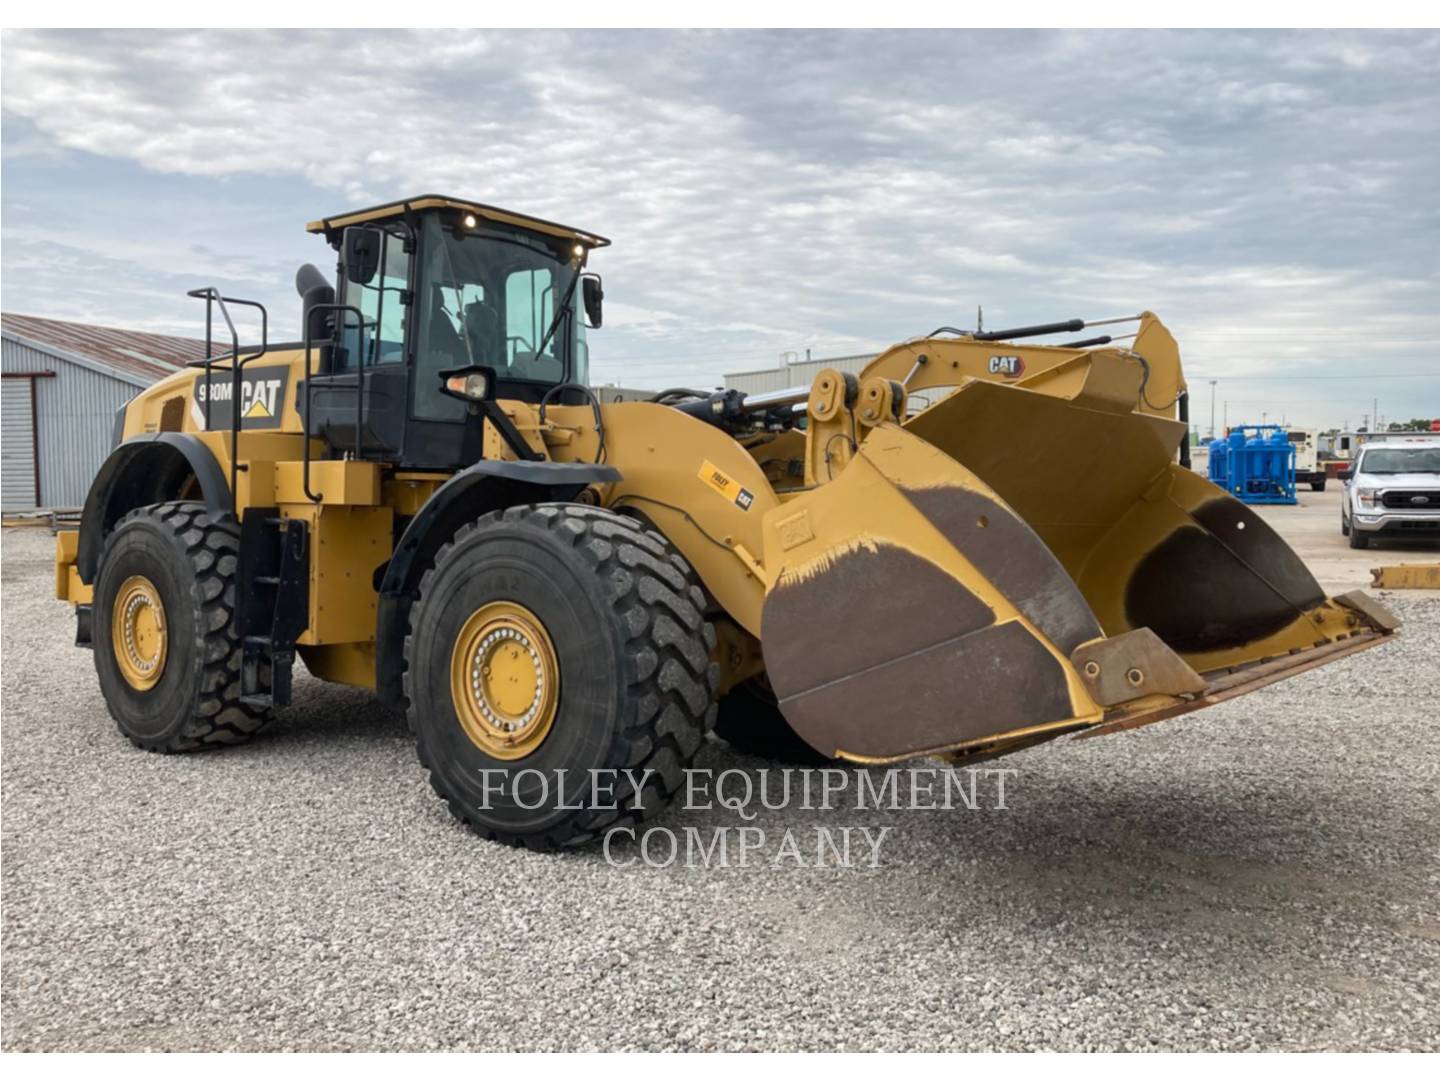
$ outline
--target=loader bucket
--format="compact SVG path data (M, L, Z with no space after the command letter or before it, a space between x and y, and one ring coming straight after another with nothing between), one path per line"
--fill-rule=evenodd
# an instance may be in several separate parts
M784 503L765 517L765 565L778 568L763 608L762 641L769 676L786 717L798 733L822 753L863 761L889 761L927 753L994 754L1074 731L1126 726L1187 711L1371 644L1397 624L1364 597L1329 601L1297 555L1249 508L1174 461L1185 424L1133 410L1139 388L1136 365L1099 354L1079 391L1068 397L974 380L906 423L877 426L836 480Z

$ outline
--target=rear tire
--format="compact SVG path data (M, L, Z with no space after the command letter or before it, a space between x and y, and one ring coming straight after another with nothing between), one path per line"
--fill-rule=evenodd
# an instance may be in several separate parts
M1312 491L1317 492L1324 492L1326 485L1326 481L1324 480L1312 482L1311 487Z
M762 675L739 683L720 701L715 729L717 734L739 752L790 765L827 765L835 760L817 751L795 732L780 710L768 680Z
M1351 535L1351 527L1348 521L1342 514L1341 523L1341 531L1342 535L1347 537Z
M171 502L142 507L123 517L105 543L95 584L93 611L93 654L102 693L121 732L138 748L165 753L188 752L247 741L268 723L272 714L240 701L240 650L234 610L240 532L233 524L213 521L199 502ZM154 611L142 625L159 643L140 647L124 640L137 624L125 612L132 607ZM121 641L115 641L115 627L121 627Z
M706 598L692 570L662 535L627 517L577 504L539 504L496 512L460 529L422 580L405 646L408 716L421 762L452 814L489 839L542 851L584 844L619 826L634 826L657 813L682 789L685 774L714 722L719 669L712 660L715 632L702 616ZM614 779L613 794L593 790L592 776ZM639 780L633 787L622 770Z

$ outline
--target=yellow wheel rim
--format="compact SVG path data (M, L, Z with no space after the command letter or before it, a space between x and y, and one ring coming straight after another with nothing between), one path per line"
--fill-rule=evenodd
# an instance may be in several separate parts
M554 723L558 702L558 663L551 639L538 619L524 606L505 601L483 605L466 620L456 639L451 658L451 688L454 707L464 732L482 752L499 760L515 760L529 755L544 741Z
M152 688L163 675L167 653L167 625L163 604L155 587L149 579L138 575L125 579L117 593L112 612L112 643L120 673L132 688L143 691Z

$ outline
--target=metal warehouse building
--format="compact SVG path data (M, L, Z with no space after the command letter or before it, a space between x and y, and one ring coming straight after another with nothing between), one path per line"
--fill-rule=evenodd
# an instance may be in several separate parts
M111 447L116 410L137 393L191 360L203 358L203 341L11 314L0 315L0 354L3 364L3 428L0 432L0 458L3 462L3 508L5 512L81 507L92 479Z
M725 387L739 390L749 394L780 390L795 386L810 385L821 370L835 368L845 373L858 374L877 354L870 353L823 359L799 361L768 369L725 374Z
M752 394L810 385L823 369L833 368L845 373L858 375L879 354L867 353L822 359L808 359L767 369L727 374L724 378L726 387ZM908 407L912 414L935 403L950 391L943 388L934 388L909 394Z

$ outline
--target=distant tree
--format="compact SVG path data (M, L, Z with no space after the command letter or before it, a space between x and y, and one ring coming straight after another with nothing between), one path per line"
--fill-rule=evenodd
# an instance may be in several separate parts
M1429 431L1431 427L1431 419L1412 419L1404 422L1391 422L1388 426L1388 430L1392 432L1415 431Z

